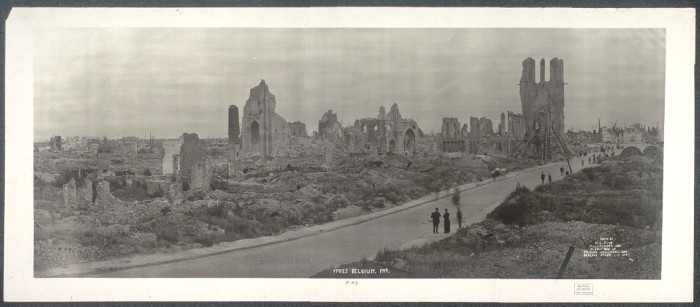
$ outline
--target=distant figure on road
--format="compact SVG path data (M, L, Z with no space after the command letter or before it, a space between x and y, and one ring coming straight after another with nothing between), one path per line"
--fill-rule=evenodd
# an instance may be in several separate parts
M564 173L564 167L562 167L564 166L560 167L560 175L563 175Z
M588 158L589 164L591 163L591 157Z
M459 229L463 228L462 227L462 219L463 215L462 212L458 206L457 213L457 220Z
M551 184L552 178L551 173L548 173L548 182L550 182Z
M444 233L449 233L450 231L450 223L448 209L445 209L445 211L443 215L444 221Z
M569 175L569 171L567 170L565 173L566 177L567 176Z
M431 215L433 226L433 233L439 233L438 230L438 226L440 222L440 218L441 216L437 207L434 212Z
M452 201L455 206L459 206L460 197L459 192L460 194L459 188L455 188L455 190L452 197Z
M541 181L543 185L545 180L545 175L542 171L540 178L541 176Z
M584 165L584 161L582 158L581 162L582 168Z

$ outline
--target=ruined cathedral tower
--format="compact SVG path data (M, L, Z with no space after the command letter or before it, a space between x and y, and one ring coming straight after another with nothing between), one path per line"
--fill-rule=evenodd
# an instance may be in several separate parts
M545 82L545 59L540 60L540 80L536 83L535 76L535 61L531 58L526 58L522 64L523 69L520 84L520 94L523 114L526 120L526 125L527 131L532 131L535 127L535 123L541 124L545 123L543 115L550 112L552 116L551 121L552 127L559 135L563 135L564 131L564 91L563 68L563 60L554 57L550 62L550 80Z
M284 139L289 135L287 121L283 118L275 113L276 103L275 97L270 91L264 80L261 80L260 84L250 90L249 97L243 109L243 113L241 121L241 131L242 149L245 151L253 151L258 152L263 156L269 156L273 154L275 142Z
M520 94L522 106L522 111L526 126L526 135L537 148L537 153L547 160L551 155L551 144L564 135L564 93L563 60L554 57L550 62L550 81L545 81L545 59L540 60L539 77L539 82L536 82L536 61L529 57L522 62L522 74L520 82Z

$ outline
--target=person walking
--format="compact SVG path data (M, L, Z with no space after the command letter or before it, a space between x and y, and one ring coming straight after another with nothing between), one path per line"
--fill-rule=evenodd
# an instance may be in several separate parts
M540 178L541 176L541 183L544 184L545 179L545 175L542 171Z
M462 220L463 216L462 212L458 206L457 213L457 220L459 229L463 228L462 227Z
M441 214L439 212L438 208L435 208L435 210L431 215L433 226L433 233L435 234L439 233L438 228L440 221Z
M445 211L443 215L444 223L444 233L449 233L450 231L450 223L448 209L445 209Z
M453 194L452 199L453 205L458 206L459 206L460 197L459 192L460 194L459 188L455 188L455 190Z
M550 182L552 182L552 178L551 173L548 173L548 182L552 183Z
M560 175L563 175L564 173L564 167L562 167L564 166L560 167Z

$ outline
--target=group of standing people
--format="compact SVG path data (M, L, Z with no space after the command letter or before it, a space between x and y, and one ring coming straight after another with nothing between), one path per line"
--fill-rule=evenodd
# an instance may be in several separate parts
M441 217L443 218L444 224L443 222L444 233L450 233L451 229L450 214L447 209L444 209L444 213L441 215L438 208L435 208L435 211L431 215L432 222L433 228L433 233L435 234L439 233L439 227ZM458 206L457 211L457 217L458 227L462 229L462 212Z
M438 208L435 208L435 211L431 214L431 218L433 226L433 233L435 234L439 233L438 227L440 223L440 218L443 218L444 222L444 233L450 233L450 215L448 209L444 209L444 213L441 215ZM462 212L459 207L460 193L459 189L455 187L455 190L452 196L452 200L453 204L457 207L457 220L459 228L462 228L462 219L463 217Z

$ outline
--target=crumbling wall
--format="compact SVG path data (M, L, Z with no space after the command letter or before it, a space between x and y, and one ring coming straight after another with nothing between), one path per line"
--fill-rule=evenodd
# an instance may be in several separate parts
M170 186L172 181L164 180L146 180L145 184L146 186L146 195L150 197L158 197L168 195Z
M525 140L527 131L526 122L524 118L521 114L516 114L508 110L508 135L510 140L521 141Z
M190 188L193 194L198 194L205 193L211 191L211 187L212 173L207 165L206 161L201 161L192 168L190 178Z
M49 141L51 148L52 152L53 151L59 152L57 151L62 151L62 140L61 136L52 136Z
M297 121L298 122L288 123L290 132L291 137L292 136L301 136L305 137L308 136L306 129L306 127L304 123Z
M197 134L194 133L190 134L186 133L182 135L183 143L180 149L180 177L186 182L190 183L191 176L193 168L202 161L206 161L206 146L203 141L199 139Z
M182 138L175 140L167 140L163 141L164 155L162 161L162 172L164 175L168 174L172 174L179 170L179 160L176 167L175 162L177 162L173 159L179 159L180 151L182 144ZM177 158L174 157L177 156Z
M328 140L333 142L337 139L342 135L342 127L340 123L337 119L337 114L333 113L332 110L329 110L325 113L324 113L318 125L318 138L322 140Z
M444 138L454 138L461 137L461 126L457 118L443 118L443 122L441 130L441 137Z

